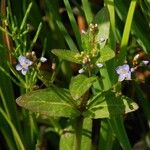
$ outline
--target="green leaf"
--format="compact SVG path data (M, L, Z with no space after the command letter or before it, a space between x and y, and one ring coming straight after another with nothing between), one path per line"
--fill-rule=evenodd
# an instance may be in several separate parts
M67 50L57 49L53 49L52 52L54 54L60 58L68 61L80 64L82 64L82 61L78 56L81 54L75 51Z
M93 35L89 32L81 34L82 46L82 47L84 50L85 51L91 51L93 49L93 45L90 43L92 43Z
M81 74L77 75L78 76L72 78L71 80L70 87L69 87L71 95L73 98L73 99L77 100L78 99L84 94L85 94L88 89L90 88L97 78L96 77L92 77L88 78L87 76Z
M96 37L96 41L98 41L100 45L100 48L103 48L104 47L109 36L110 27L109 14L107 7L103 7L96 15L93 21L93 23L98 24L98 33Z
M100 51L100 59L99 57L98 62L104 62L109 60L113 58L114 56L115 58L115 54L114 51L107 46L103 47Z
M117 116L121 114L121 115L127 113L134 111L138 109L138 105L129 98L125 96L121 95L117 95L117 94L111 91L105 91L107 92L100 93L95 96L90 102L87 107L87 112L84 113L85 117L87 114L87 116L89 115L93 118L109 118L113 116Z
M75 101L72 99L70 94L68 90L55 87L49 87L51 88L42 89L34 91L19 97L16 101L18 105L19 105L34 112L38 112L44 115L50 116L65 117L76 117L80 115L80 114L76 107Z

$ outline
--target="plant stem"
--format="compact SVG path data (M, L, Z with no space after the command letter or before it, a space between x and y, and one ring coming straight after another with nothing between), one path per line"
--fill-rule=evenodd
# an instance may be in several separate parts
M75 137L73 150L81 150L81 146L82 134L83 120L84 118L81 116L77 118L75 128Z

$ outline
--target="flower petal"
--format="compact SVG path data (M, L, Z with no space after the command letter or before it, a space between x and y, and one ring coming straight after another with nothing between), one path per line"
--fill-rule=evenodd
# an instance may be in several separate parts
M26 75L26 74L28 70L28 69L23 68L21 71L22 74L25 75Z
M123 74L119 75L118 81L120 81L120 82L124 80L125 80L125 75L121 75Z
M141 62L145 65L146 65L150 62L148 60L144 60Z
M131 80L131 72L129 71L127 75L126 73L126 77L125 80Z
M18 57L18 60L20 64L24 63L24 62L26 59L26 57L25 57L21 55L21 56Z
M118 66L116 69L117 74L121 74L123 69L122 70L122 66Z
M33 62L26 58L25 62L23 62L27 65L25 66L30 66L34 63Z
M45 62L47 61L47 58L43 57L42 58L41 56L40 61L44 63Z
M80 74L84 73L84 69L82 67L79 71L78 69L78 73Z
M122 67L123 70L129 71L130 68L128 64L124 64Z
M21 69L22 71L22 66L19 64L16 65L16 70L20 71Z
M95 65L99 68L103 67L103 64L102 63L98 63Z
M130 69L132 73L133 72L135 71L135 68L132 68Z

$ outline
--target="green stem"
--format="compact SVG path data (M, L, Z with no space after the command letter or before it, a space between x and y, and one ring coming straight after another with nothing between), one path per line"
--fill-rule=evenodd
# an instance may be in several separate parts
M81 150L81 146L82 134L83 120L83 117L81 116L79 117L78 117L76 121L75 132L75 137L73 150Z

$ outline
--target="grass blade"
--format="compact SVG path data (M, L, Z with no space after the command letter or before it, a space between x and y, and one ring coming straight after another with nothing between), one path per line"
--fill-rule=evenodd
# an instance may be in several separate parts
M22 30L23 29L25 25L30 12L32 7L32 2L31 2L28 7L26 11L25 15L20 26L20 30Z
M130 4L129 10L127 15L127 19L126 20L124 29L122 38L121 43L120 49L119 60L119 64L120 64L124 63L126 55L128 42L131 28L132 21L133 19L133 15L135 10L136 4L136 0L132 0Z
M18 132L17 131L15 127L12 123L12 122L8 117L4 111L0 108L0 113L2 116L6 121L10 127L14 136L14 138L16 142L16 144L19 150L25 150L24 146L22 142Z
M65 27L61 21L56 21L57 24L62 34L63 34L66 41L70 49L78 51L78 50L75 44L70 36L67 31Z
M76 21L74 17L73 12L68 0L64 0L64 3L66 7L70 22L71 22L71 25L75 35L76 40L81 51L81 39L79 29L77 25Z
M111 127L112 127L112 129L114 132L116 136L116 137L120 143L121 147L122 145L123 150L132 150L131 146L128 139L124 126L123 121L123 117L121 116L117 116L119 117L114 117L107 121L109 122Z

